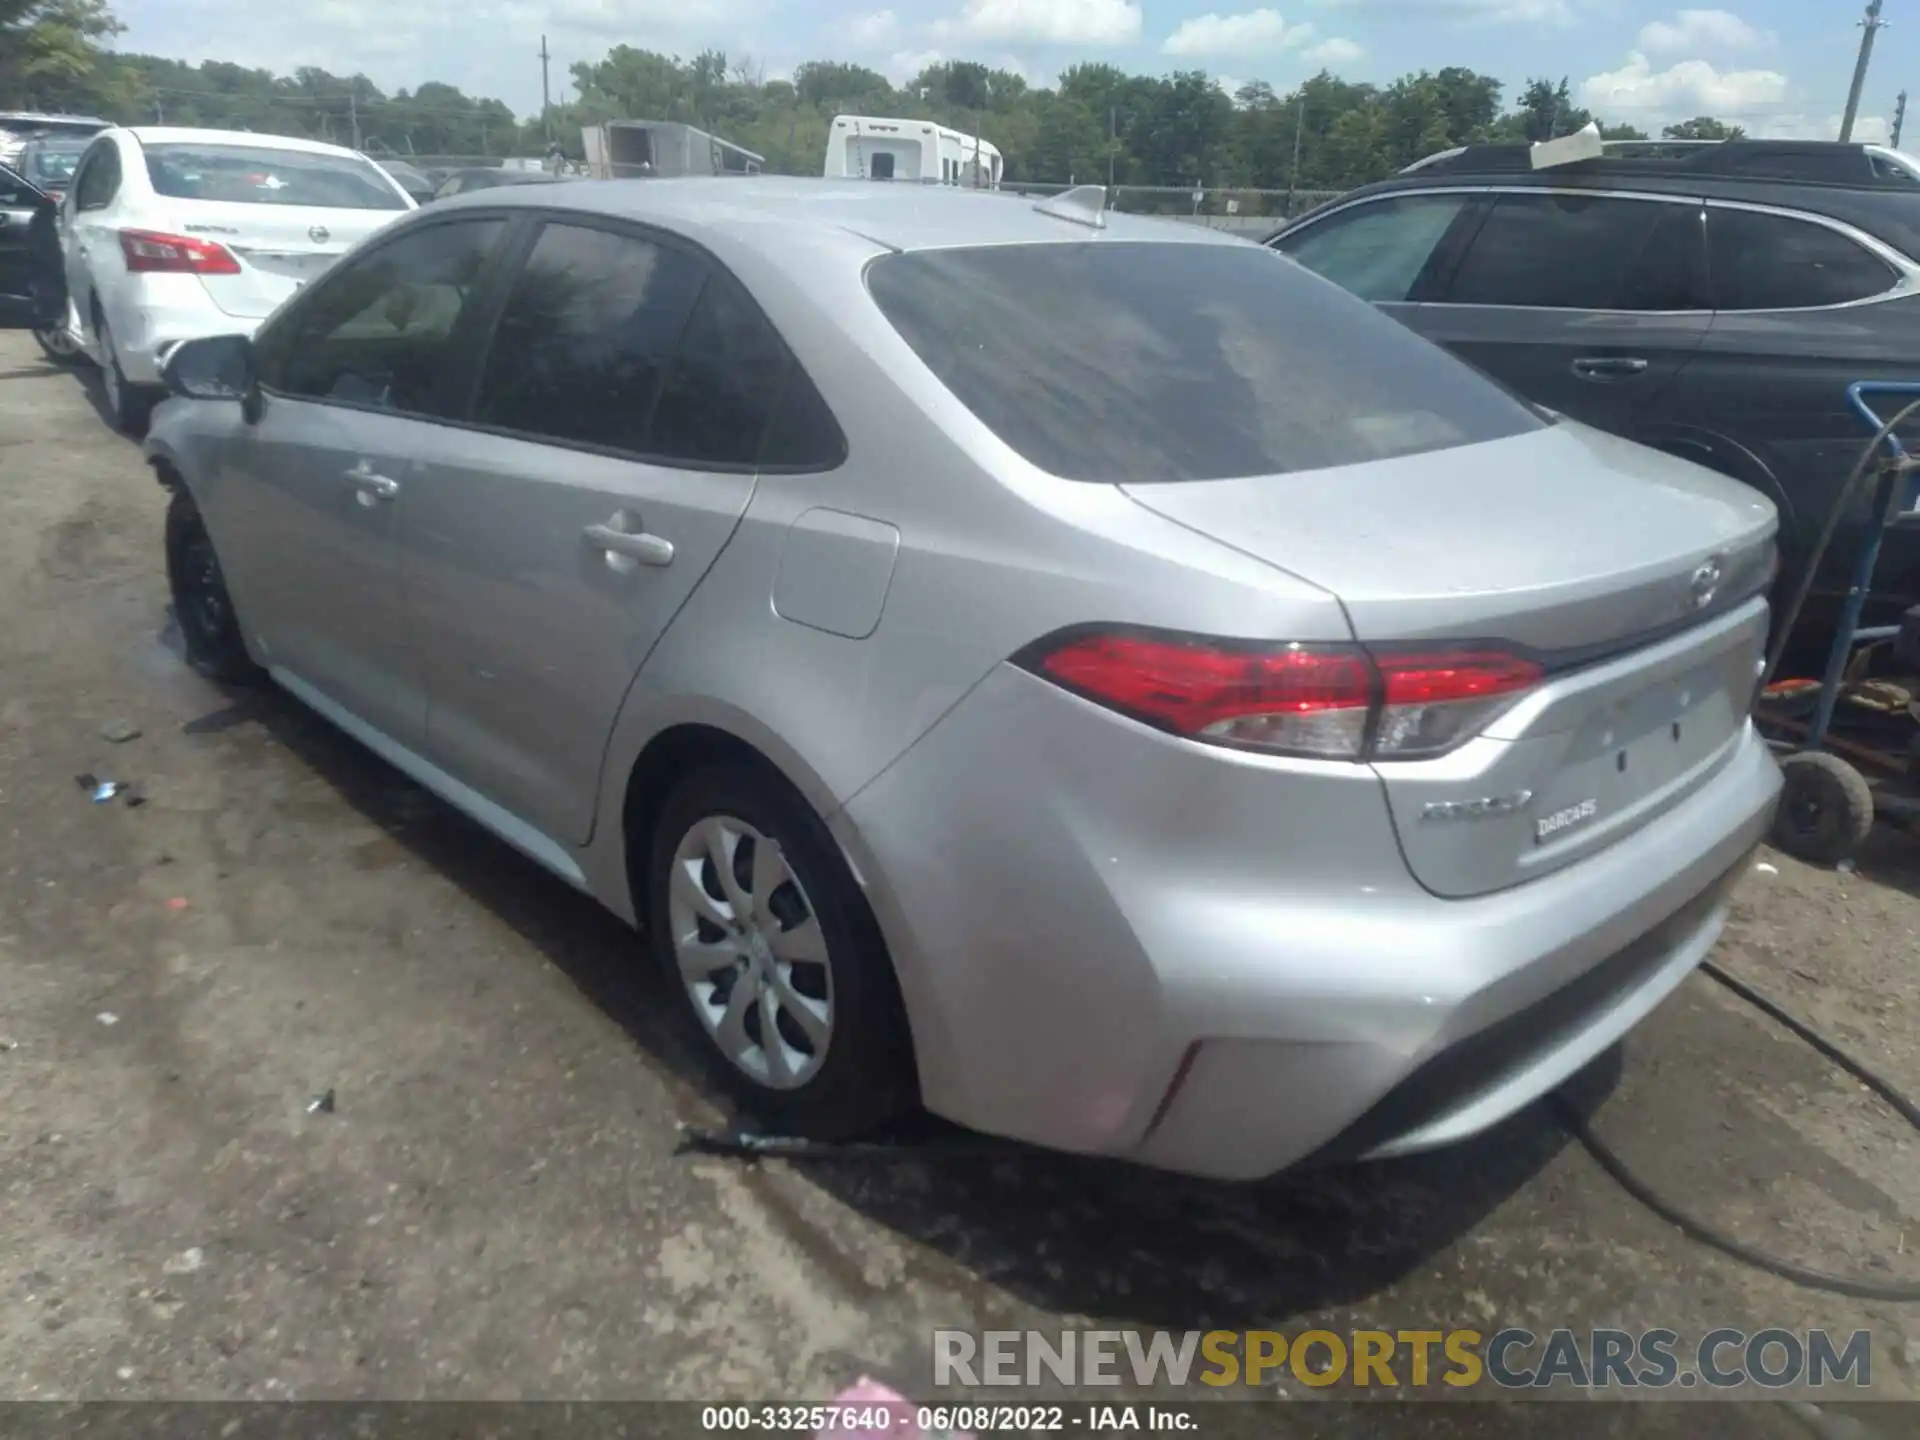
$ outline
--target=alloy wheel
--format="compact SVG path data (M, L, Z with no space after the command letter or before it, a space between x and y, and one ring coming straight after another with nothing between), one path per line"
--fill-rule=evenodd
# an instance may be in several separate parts
M681 980L708 1035L732 1065L760 1084L774 1090L795 1090L812 1079L825 1059L834 1028L832 960L815 909L777 841L743 820L716 814L699 821L686 832L673 853L667 891L672 944Z

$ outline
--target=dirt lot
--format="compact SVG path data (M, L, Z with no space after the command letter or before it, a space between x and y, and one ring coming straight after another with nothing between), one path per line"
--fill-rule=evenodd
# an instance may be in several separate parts
M108 433L84 374L46 366L25 336L0 336L0 1033L0 1391L8 1397L821 1398L862 1372L923 1388L931 1327L1037 1328L1076 1323L1194 1328L1667 1326L1693 1339L1714 1326L1873 1329L1876 1396L1920 1392L1920 1307L1867 1304L1797 1288L1702 1250L1641 1210L1543 1114L1528 1114L1472 1146L1420 1160L1233 1190L1055 1157L744 1166L676 1155L678 1124L716 1118L668 1004L622 927L283 698L235 702L184 669L167 621L158 543L163 497L130 443ZM1596 1124L1644 1175L1750 1240L1806 1262L1888 1278L1920 1276L1920 1145L1837 1071L1699 978L1634 1036ZM1854 875L1815 873L1777 856L1747 877L1721 959L1920 1093L1920 846L1882 835ZM1329 1393L1292 1383L1265 1392L1263 1434L1325 1430ZM73 777L87 771L140 784L146 804L92 805ZM1888 1435L1905 1407L1877 1407L1867 1421ZM98 733L117 719L143 732L117 745ZM308 1097L331 1087L336 1110L309 1114Z

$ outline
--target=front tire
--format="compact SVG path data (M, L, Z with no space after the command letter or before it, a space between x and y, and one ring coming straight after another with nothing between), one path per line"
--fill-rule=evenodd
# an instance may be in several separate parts
M175 485L165 519L165 555L175 617L183 639L189 664L211 680L228 685L256 684L263 673L248 654L236 612L206 525L184 485Z
M59 365L70 366L79 359L82 350L64 325L56 327L48 327L34 331L34 337L49 360Z
M853 1139L898 1116L914 1103L910 1038L890 959L864 898L824 823L785 781L757 766L727 763L696 772L678 784L668 797L652 836L647 865L648 943L673 988L682 994L729 1088L742 1106L784 1134L828 1142Z

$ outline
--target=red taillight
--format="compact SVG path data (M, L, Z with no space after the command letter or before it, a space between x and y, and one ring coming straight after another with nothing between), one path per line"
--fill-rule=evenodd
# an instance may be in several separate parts
M1439 754L1469 737L1544 676L1539 663L1507 652L1477 648L1409 650L1377 654L1347 645L1249 644L1122 630L1078 631L1028 653L1021 663L1070 690L1149 724L1191 739L1282 753L1341 759L1410 759Z
M186 273L202 275L228 275L241 273L239 263L229 251L218 243L192 237L150 231L129 229L120 231L119 236L128 271L134 273Z

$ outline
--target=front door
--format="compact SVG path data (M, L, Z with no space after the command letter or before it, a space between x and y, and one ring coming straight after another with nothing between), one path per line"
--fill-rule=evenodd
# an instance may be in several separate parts
M480 218L418 226L338 267L259 338L263 399L249 444L235 451L245 469L225 486L224 552L232 557L236 598L270 666L303 683L408 748L417 748L423 736L426 704L421 668L399 582L397 535L422 446L439 433L464 345L462 320L505 225L500 220Z
M1532 401L1599 428L1632 437L1660 418L1680 373L1697 353L1713 319L1706 284L1703 208L1697 199L1658 200L1557 192L1498 194L1457 260L1410 319L1411 326Z
M544 226L510 290L483 364L469 428L449 432L411 479L402 525L406 585L429 678L428 757L552 840L578 844L591 836L603 749L628 687L654 645L726 545L753 493L761 439L790 363L777 335L741 287L704 258L648 231L553 221Z

